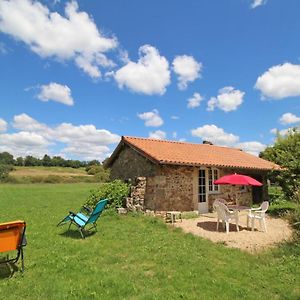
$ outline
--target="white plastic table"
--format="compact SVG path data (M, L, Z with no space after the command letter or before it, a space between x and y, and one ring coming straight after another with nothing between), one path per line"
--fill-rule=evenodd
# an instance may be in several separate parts
M242 211L247 211L251 209L251 208L247 206L237 205L228 205L228 207L227 205L228 209L241 212Z

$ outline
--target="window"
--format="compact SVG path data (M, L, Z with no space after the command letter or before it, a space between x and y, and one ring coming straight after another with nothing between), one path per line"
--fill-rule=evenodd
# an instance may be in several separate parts
M209 170L208 168L209 184L209 192L211 193L215 193L219 192L219 185L216 185L212 183L219 178L219 170L214 168L210 168Z

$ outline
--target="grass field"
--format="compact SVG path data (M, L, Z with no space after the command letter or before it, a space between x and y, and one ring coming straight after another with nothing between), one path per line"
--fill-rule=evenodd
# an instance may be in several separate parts
M257 256L252 255L198 238L167 226L161 220L137 215L118 216L105 214L98 221L98 232L82 240L76 231L65 232L66 228L57 228L56 224L71 210L76 210L85 200L90 189L96 186L95 184L51 185L0 185L0 222L17 219L25 219L28 225L27 232L28 245L25 250L25 272L23 277L18 271L9 279L6 267L0 267L0 298L7 299L198 299L300 299L300 244L285 245Z
M40 183L88 183L99 182L99 179L92 175L88 175L84 168L76 168L78 169L67 167L50 167L36 166L34 167L14 167L14 170L10 172L9 177L7 180L8 183L29 184L34 183L42 184Z
M78 168L78 169L67 167L48 167L38 166L34 167L13 167L16 169L10 173L10 175L15 177L30 176L46 176L50 175L65 176L91 176L86 173L86 172L84 168Z

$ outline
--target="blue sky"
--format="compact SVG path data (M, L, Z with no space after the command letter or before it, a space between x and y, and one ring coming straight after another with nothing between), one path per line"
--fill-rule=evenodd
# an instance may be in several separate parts
M289 127L299 126L300 116L300 44L298 39L300 32L300 2L296 0L263 0L135 1L58 1L0 0L0 151L8 151L17 156L50 154L87 160L95 158L101 160L111 153L122 135L158 138L199 143L203 140L209 140L218 145L238 147L255 155L273 142L277 129L284 135Z

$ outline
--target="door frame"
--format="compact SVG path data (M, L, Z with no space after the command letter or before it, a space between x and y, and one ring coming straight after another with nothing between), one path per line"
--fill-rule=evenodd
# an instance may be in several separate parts
M194 208L199 214L208 213L209 209L208 202L208 169L205 167L201 167L199 168L195 168L194 175L194 188L193 186L194 195L193 200L194 204ZM199 202L199 172L200 170L204 170L205 172L205 200L207 201L203 202Z

